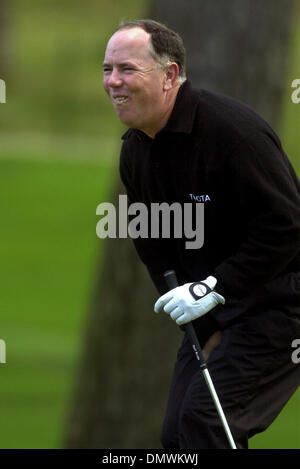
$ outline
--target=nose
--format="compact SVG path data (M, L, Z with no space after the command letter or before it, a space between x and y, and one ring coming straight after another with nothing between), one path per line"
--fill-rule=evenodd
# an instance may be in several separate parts
M122 84L122 80L121 76L119 72L116 68L113 68L108 74L106 78L106 82L107 86L114 88L116 87L120 87Z

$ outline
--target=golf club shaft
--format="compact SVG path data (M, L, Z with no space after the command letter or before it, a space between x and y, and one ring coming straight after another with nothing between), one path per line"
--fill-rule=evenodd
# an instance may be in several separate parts
M217 394L205 361L202 352L195 330L192 323L188 323L184 326L198 361L199 361L200 367L212 398L219 416L231 449L237 449L225 416ZM169 289L177 288L178 284L176 274L174 270L169 270L164 273L164 277Z
M205 367L202 371L204 377L208 387L210 393L215 405L217 411L219 416L231 449L237 449L234 441L228 424L217 394L208 369Z

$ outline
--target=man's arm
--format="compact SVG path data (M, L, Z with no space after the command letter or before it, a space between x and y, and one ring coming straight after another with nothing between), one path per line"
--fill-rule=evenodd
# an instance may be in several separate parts
M174 261L173 257L168 254L170 251L170 239L151 239L150 236L147 238L140 238L133 239L134 245L139 257L146 267L153 282L160 294L167 292L167 287L162 274L167 270L174 267L173 263ZM132 179L132 172L130 158L126 150L126 143L124 143L121 150L119 170L121 179L126 190L128 198L128 203L129 205L135 202L141 202L140 198L134 186ZM133 217L129 216L129 222Z
M299 256L300 240L300 197L299 182L284 152L275 145L272 140L264 136L255 136L250 143L243 143L239 145L231 156L230 161L233 177L231 182L234 186L235 192L240 201L241 222L247 227L247 236L234 255L222 262L212 273L218 281L216 290L225 296L239 297L245 295L279 275Z

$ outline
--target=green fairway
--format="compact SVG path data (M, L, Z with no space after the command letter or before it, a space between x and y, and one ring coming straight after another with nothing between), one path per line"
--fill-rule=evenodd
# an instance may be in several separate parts
M104 200L109 200L109 190L113 165L108 163L96 164L81 162L69 163L6 158L0 155L1 191L5 202L2 206L2 218L6 222L2 226L0 251L2 263L1 290L1 337L6 341L7 353L7 365L1 365L1 394L0 413L1 417L0 448L25 448L60 447L60 441L71 384L72 371L80 352L80 336L88 303L94 269L99 259L103 242L95 237L95 212L97 204Z

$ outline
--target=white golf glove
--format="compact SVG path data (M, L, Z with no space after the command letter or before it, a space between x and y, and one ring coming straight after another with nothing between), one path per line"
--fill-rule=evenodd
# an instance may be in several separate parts
M212 290L215 288L217 281L213 276L209 276L203 282L187 283L173 289L160 297L156 302L154 306L154 311L158 313L163 310L179 325L185 324L204 315L220 303L225 304L225 298Z

